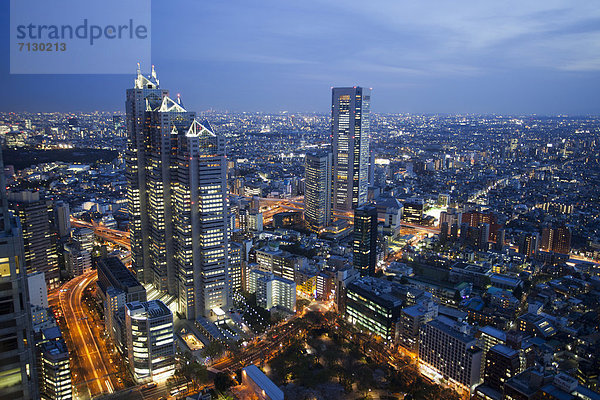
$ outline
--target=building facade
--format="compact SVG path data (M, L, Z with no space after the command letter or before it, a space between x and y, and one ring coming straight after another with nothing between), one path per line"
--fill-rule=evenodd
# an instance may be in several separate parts
M370 107L371 89L359 87L341 87L332 89L332 141L333 159L332 172L333 176L332 187L332 210L350 211L366 202L368 193L368 174L370 130Z
M174 339L173 316L170 310L159 300L154 300L147 302L134 302L126 304L127 351L130 369L136 382L141 383L152 381L163 381L173 375L175 368L175 354Z
M354 215L353 252L353 266L360 272L361 276L373 276L375 273L375 269L377 261L377 254L378 216L377 209L374 205L366 204L356 208Z
M331 223L331 180L332 154L327 151L322 152L317 152L307 153L305 159L305 183L304 206L304 218L309 229L314 232L319 232Z
M176 101L168 97L168 92L160 88L155 72L147 78L138 71L134 87L127 90L127 112L128 142L127 159L128 197L132 250L132 265L140 281L151 284L158 290L177 298L179 311L191 320L199 316L214 317L216 308L228 308L231 302L228 272L228 215L225 146L224 138L215 134L206 126L197 121L195 113L187 111L178 97Z

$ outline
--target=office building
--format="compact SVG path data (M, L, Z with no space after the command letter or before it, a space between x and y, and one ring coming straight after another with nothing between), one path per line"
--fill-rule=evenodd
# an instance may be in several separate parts
M403 211L402 220L408 223L415 224L421 224L423 220L424 210L424 203L422 199L409 199L404 202L404 207Z
M450 385L461 391L470 393L480 381L482 350L476 346L476 339L465 332L447 324L438 319L434 319L420 327L419 360L426 373L438 374L448 378Z
M74 243L80 250L85 250L91 254L93 252L95 237L93 230L89 228L84 227L80 227L73 230L71 236Z
M65 267L69 276L74 277L79 276L88 272L92 269L92 259L91 252L82 248L76 243L66 244L64 248Z
M377 234L378 217L377 208L373 205L368 204L357 207L354 213L353 253L353 266L360 272L361 276L373 276L375 273L375 269L377 261Z
M140 282L150 283L158 290L177 298L179 311L189 319L195 319L200 316L214 317L219 308L227 309L231 302L228 272L228 218L225 147L225 141L196 119L195 113L187 111L179 98L170 99L166 90L161 89L155 71L147 78L139 71L133 89L128 89L126 102L128 138L126 161L132 254L132 265Z
M564 254L569 254L571 245L571 232L569 228L565 226L556 228L548 227L544 227L542 231L540 247L542 251L552 252Z
M61 338L46 341L40 344L39 363L40 394L42 400L69 400L73 398L69 354L65 341Z
M279 248L278 243L272 242L266 247L256 251L256 260L261 270L271 272L275 275L295 282L296 271L300 268L301 258Z
M309 229L314 232L319 232L324 228L330 225L332 216L331 209L331 182L332 154L327 151L322 152L317 152L307 153L305 159L305 183L304 206L304 218Z
M44 272L35 272L27 275L27 280L29 295L29 301L31 305L40 306L38 307L48 308L48 292L46 284L45 276Z
M6 193L6 182L4 174L0 174L0 333L2 350L0 354L0 398L15 400L25 400L38 398L37 379L35 375L31 321L27 283L27 272L22 262L24 255L23 239L19 222L9 211ZM4 169L0 150L0 171Z
M395 336L396 323L400 316L403 300L392 288L393 284L390 282L371 277L362 277L353 281L346 286L345 295L345 304L344 317L351 323L359 326L379 336L386 342L391 343Z
M153 382L161 382L173 375L175 367L175 354L173 320L173 315L166 305L159 300L154 300L147 302L134 301L125 305L126 311L127 352L129 363L129 367L136 383Z
M125 302L129 303L136 301L142 302L146 301L146 290L131 271L116 257L105 257L98 260L97 266L98 272L98 279L97 284L100 290L99 294L104 299L108 288L113 287L121 291L125 294Z
M366 202L368 193L368 175L370 128L370 101L371 93L370 89L359 87L332 88L332 173L333 177L332 186L332 210L350 211Z
M51 240L49 213L48 206L45 200L41 199L38 191L17 191L8 193L9 204L15 215L19 217L23 236L23 240L25 252L25 265L27 269L27 273L44 272L47 286L49 290L59 287L59 275L58 256L54 245Z

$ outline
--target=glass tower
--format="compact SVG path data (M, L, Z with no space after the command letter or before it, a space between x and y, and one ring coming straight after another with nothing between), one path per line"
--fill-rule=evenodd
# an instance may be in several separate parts
M332 88L332 110L333 184L332 209L339 211L350 211L367 202L368 187L370 116L370 89L359 87Z

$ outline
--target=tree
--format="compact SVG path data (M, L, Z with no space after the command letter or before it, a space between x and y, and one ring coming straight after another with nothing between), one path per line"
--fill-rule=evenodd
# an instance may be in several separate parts
M235 384L235 383L229 375L223 372L221 372L215 375L214 381L215 389L219 391L219 392L223 392L228 391L226 390Z
M216 340L214 341L209 343L203 350L203 355L212 359L216 358L222 354L224 350L224 346L220 341Z

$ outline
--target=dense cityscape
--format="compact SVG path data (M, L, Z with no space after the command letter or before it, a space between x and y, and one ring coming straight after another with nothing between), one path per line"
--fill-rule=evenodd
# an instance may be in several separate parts
M133 87L123 89L125 112L67 113L0 113L0 135L3 144L1 196L0 399L478 399L483 400L598 399L600 280L600 117L513 115L424 115L376 113L369 104L378 91L356 86L331 88L331 113L264 113L194 112L185 108L185 87L180 96L161 86L154 66L148 75L138 69Z

